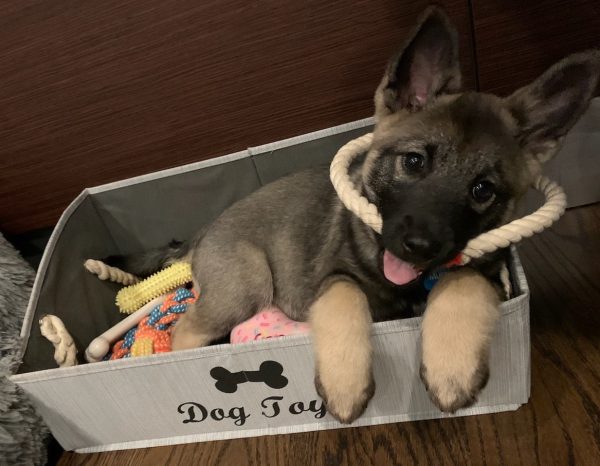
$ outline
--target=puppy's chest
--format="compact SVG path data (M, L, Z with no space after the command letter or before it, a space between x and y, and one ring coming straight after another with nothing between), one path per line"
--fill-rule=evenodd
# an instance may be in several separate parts
M425 306L427 294L426 290L419 284L408 287L377 286L377 284L370 284L362 287L367 296L374 322L396 319L415 317L423 313Z

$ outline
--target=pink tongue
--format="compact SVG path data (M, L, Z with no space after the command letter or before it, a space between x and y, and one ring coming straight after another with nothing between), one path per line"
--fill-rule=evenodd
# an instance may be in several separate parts
M403 261L395 256L387 250L385 250L383 260L383 268L385 277L391 282L397 285L404 285L414 280L418 277L418 273L410 264Z

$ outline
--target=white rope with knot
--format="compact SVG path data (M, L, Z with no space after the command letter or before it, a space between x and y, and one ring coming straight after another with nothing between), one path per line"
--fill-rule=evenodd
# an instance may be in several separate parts
M461 261L463 265L474 259L501 248L505 248L547 228L555 222L564 213L566 206L566 196L562 188L556 183L543 176L539 175L533 184L534 188L542 192L545 198L545 203L538 210L531 214L489 231L485 232L468 242L461 255ZM350 165L357 156L369 150L374 136L370 133L349 142L338 151L333 160L330 167L330 179L340 199L345 206L376 232L381 234L383 222L376 206L358 192L348 173Z
M88 271L98 276L99 280L109 280L109 281L125 285L131 285L138 282L139 278L118 268L110 266L101 261L92 259L85 260L84 266Z
M68 367L78 365L77 356L77 349L72 338L61 319L54 315L44 315L39 322L41 334L51 342L55 349L54 358L59 367Z

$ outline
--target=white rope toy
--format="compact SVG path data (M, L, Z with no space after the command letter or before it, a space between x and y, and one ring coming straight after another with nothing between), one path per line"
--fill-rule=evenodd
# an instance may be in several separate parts
M469 241L461 255L461 261L462 265L485 254L508 246L543 230L553 224L564 213L566 206L566 196L562 188L556 183L541 175L534 182L533 187L542 192L545 198L545 203L538 210L531 214L484 233ZM382 218L376 206L358 192L348 173L349 166L356 157L368 150L371 146L373 135L370 133L349 142L339 149L330 166L330 179L340 199L344 205L377 233L381 234L382 228Z
M97 275L100 280L107 280L128 286L138 282L139 278L118 268L110 266L101 261L92 259L85 260L84 267L93 274Z
M78 364L76 356L77 354L77 349L72 338L61 319L54 315L46 315L41 318L39 322L41 334L51 342L55 349L54 358L59 367L65 367L74 366Z

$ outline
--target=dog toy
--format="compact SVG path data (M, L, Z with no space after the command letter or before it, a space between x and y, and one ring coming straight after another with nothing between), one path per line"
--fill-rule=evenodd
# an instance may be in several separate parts
M302 322L297 322L288 318L281 310L275 307L271 307L263 310L249 319L236 326L231 332L230 339L231 343L241 343L249 341L292 335L305 334L310 331L310 327L308 323Z
M540 175L533 184L534 188L542 192L545 197L545 204L535 212L522 218L513 221L498 228L485 232L468 242L465 248L457 258L458 265L463 265L490 252L506 247L543 230L551 225L564 213L566 206L566 195L559 185ZM369 149L374 135L370 133L349 142L338 151L333 160L330 167L330 179L342 203L365 223L378 233L382 232L382 218L376 206L368 201L355 187L348 173L349 166L356 157Z
M44 315L39 322L40 330L41 334L51 342L55 349L54 358L59 367L66 367L78 365L77 358L77 349L72 338L61 319L54 315Z
M165 297L163 302L154 306L148 315L142 318L138 325L126 332L123 338L114 345L110 356L110 360L132 357L144 356L171 351L171 330L173 326L191 303L195 302L198 296L194 291L184 288L180 288Z
M170 266L135 284L124 288L119 291L116 298L116 303L122 313L132 313L151 300L187 283L192 281L191 265L186 262L176 262Z
M89 259L84 262L84 267L93 274L97 275L100 280L109 280L109 281L125 285L131 285L138 282L139 278L118 268L110 266L101 261L92 259Z
M124 334L123 339L114 345L110 359L116 359L170 351L170 328L187 309L187 305L195 301L197 296L194 292L181 287L174 293L156 298L93 340L85 351L85 357L88 362L98 362L105 359L110 350L110 346ZM264 310L235 327L230 334L230 342L234 344L263 339L294 335L305 334L310 331L309 323L292 321L279 308L271 307Z
M103 360L110 350L110 346L113 344L129 330L134 327L156 307L164 302L166 295L163 295L152 300L108 330L93 340L87 348L84 354L87 361L91 363Z

